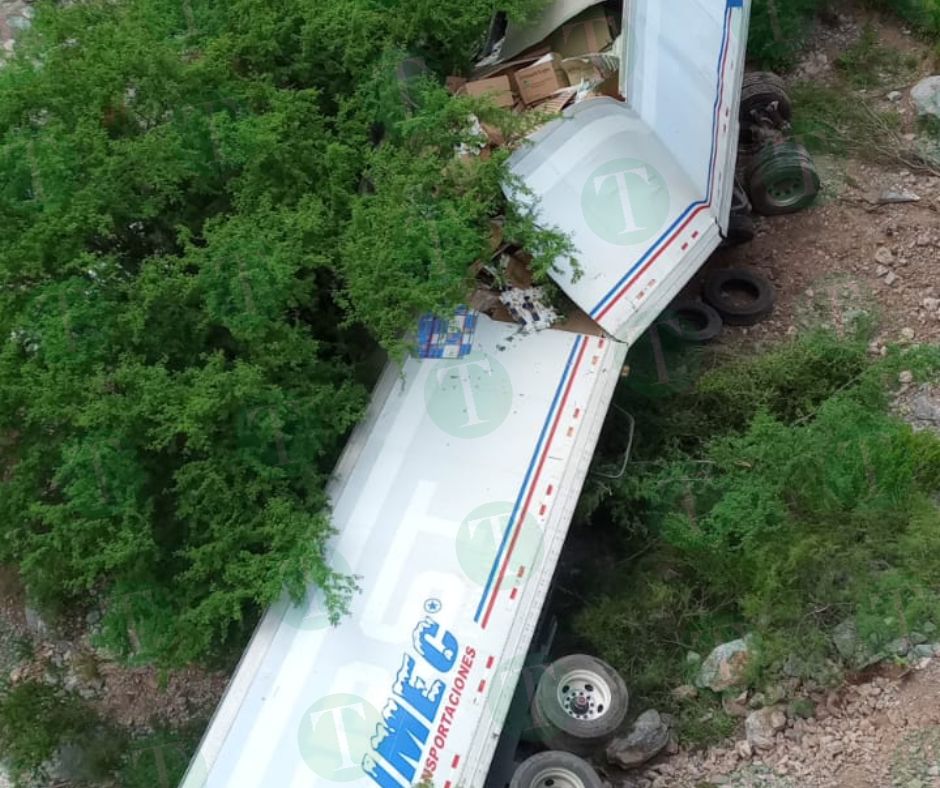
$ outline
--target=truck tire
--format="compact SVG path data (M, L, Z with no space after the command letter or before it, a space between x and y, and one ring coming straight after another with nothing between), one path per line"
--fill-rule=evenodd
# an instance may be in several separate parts
M603 784L596 772L586 761L570 753L558 751L546 751L531 757L521 764L514 773L510 783L510 788L602 788Z
M550 664L539 680L533 701L532 715L534 724L542 731L542 738L550 747L579 754L587 754L605 743L620 727L627 713L629 697L624 681L614 669L599 659L586 655L568 655Z
M792 118L792 103L786 89L783 79L772 72L760 71L746 73L743 78L740 109L740 120L743 125L765 125L782 130L787 129Z
M811 157L804 147L792 141L766 144L750 166L748 177L748 194L754 210L758 213L770 216L797 212L809 206L814 200L820 190L820 178Z
M685 301L676 303L669 307L662 318L657 323L667 329L675 336L684 341L699 344L703 344L712 341L720 335L723 323L721 316L711 305L698 301Z
M724 240L724 244L728 246L735 246L750 242L755 236L756 230L753 218L748 213L740 213L732 212L729 216L729 222L727 231Z
M756 324L771 314L775 303L775 292L773 286L768 279L752 270L744 268L726 268L713 271L705 279L703 293L705 301L714 307L726 324L743 326Z

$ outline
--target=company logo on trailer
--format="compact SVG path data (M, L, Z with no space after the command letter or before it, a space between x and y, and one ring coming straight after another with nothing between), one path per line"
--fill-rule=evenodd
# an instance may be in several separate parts
M482 587L486 584L511 517L515 511L512 502L491 502L477 507L464 518L458 529L456 543L456 553L461 569L469 580ZM518 534L514 555L518 564L530 568L537 560L541 549L542 529L531 514L527 514ZM503 587L508 588L524 584L522 579L514 574Z
M428 412L431 418L440 429L455 437L471 439L485 436L498 428L509 414L512 403L512 388L510 378L504 367L492 357L482 353L474 353L464 358L445 361L431 365L425 387L425 398Z
M642 243L651 239L662 229L668 218L670 199L665 180L652 166L634 159L618 159L606 163L594 171L582 189L581 206L585 220L592 231L608 243L627 246Z
M343 782L361 779L362 773L359 762L364 752L368 750L371 735L381 718L378 711L362 697L353 694L339 693L323 698L313 705L303 714L298 732L298 746L305 762L316 775L333 782Z
M361 762L361 768L380 788L400 788L411 785L418 779L431 779L437 769L449 736L476 654L472 647L464 647L462 654L456 637L428 615L419 622L412 633L413 653L405 653L392 688L392 696L385 705L371 741ZM437 599L428 599L425 604L426 613L438 613L442 606Z

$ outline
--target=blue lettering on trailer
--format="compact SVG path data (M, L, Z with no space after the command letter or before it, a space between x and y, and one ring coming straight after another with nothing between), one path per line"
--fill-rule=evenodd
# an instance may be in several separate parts
M415 657L406 653L392 687L393 696L386 704L382 712L382 718L371 741L372 752L363 757L362 768L381 788L399 788L403 785L410 785L415 776L418 762L443 698L446 685L440 677L426 678L418 674L419 665ZM444 629L432 618L426 617L420 621L414 629L412 639L415 651L423 661L422 668L431 668L439 674L449 674L457 661L459 644L453 634ZM382 765L375 759L378 754L389 768Z

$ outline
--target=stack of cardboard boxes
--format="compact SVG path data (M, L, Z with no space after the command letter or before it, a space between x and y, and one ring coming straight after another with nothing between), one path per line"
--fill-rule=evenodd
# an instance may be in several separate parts
M448 82L451 90L473 96L487 96L498 106L523 111L533 109L556 113L577 98L598 94L619 97L618 86L619 59L609 53L614 42L612 24L603 5L596 5L587 9L556 29L546 40L505 62L478 69L468 82L454 77Z

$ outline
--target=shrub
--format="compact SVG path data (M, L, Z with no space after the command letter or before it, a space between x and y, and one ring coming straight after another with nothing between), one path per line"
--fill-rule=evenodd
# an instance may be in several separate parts
M41 682L25 681L0 691L0 745L4 758L17 773L34 773L52 757L61 744L75 742L87 734L90 723L94 723L94 716L78 696Z
M102 637L118 652L171 664L206 657L245 636L259 610L289 589L297 597L310 582L322 590L334 618L342 615L355 584L329 567L324 549L331 532L326 482L345 438L363 411L378 344L401 357L421 310L445 311L464 299L470 267L487 248L491 215L503 209L504 159L455 162L453 145L466 138L471 108L510 130L520 124L491 107L452 97L440 86L446 74L470 61L493 7L489 0L409 2L210 0L92 0L80 3L43 3L0 76L0 478L0 561L17 565L32 597L49 611L86 604L91 593L109 610ZM564 238L509 207L508 233L527 241L542 272L566 246ZM389 75L404 52L423 58L431 69L423 82L403 84ZM531 12L541 0L509 0L506 10L516 16Z
M815 14L827 4L826 0L754 0L752 7L748 46L748 55L759 67L774 70L786 70L792 66L796 55Z
M694 389L659 402L654 427L666 435L636 455L643 458L618 482L606 482L592 517L619 527L624 551L637 559L589 585L592 600L578 615L575 629L624 674L640 698L673 708L668 689L690 678L686 651L705 653L722 641L751 632L761 644L756 676L771 677L789 657L817 680L832 673L827 663L836 656L829 636L833 627L848 616L854 616L873 653L892 639L940 619L940 510L934 498L940 490L940 436L913 430L889 412L887 390L901 368L912 368L920 378L940 372L940 351L933 347L894 353L874 363L866 354L864 336L845 340L821 332L751 358L705 372Z

